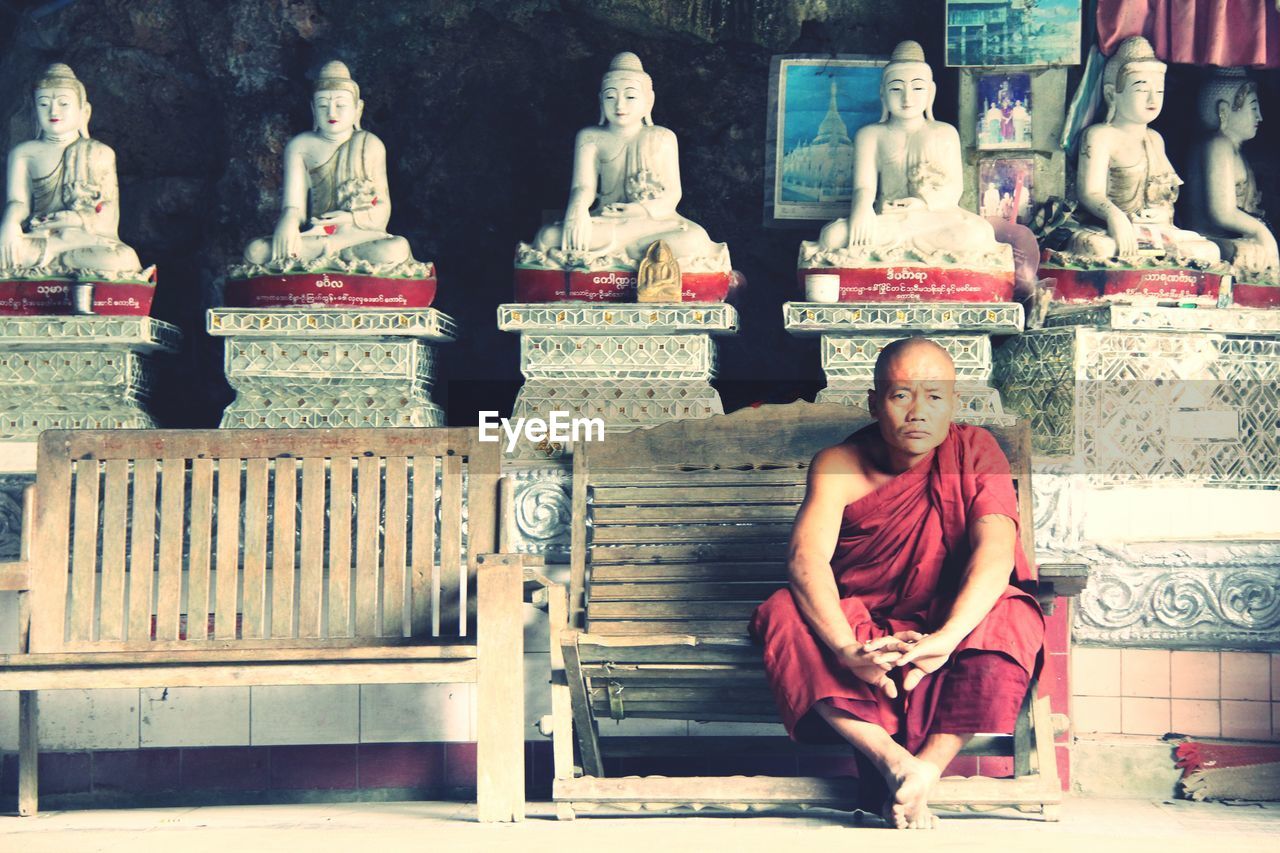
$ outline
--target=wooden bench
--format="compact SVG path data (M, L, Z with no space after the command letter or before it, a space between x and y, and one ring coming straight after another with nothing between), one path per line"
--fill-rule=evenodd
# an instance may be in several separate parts
M129 687L470 682L478 683L478 802L481 821L520 820L524 810L522 564L516 555L497 555L500 446L477 442L475 429L352 429L340 430L48 431L39 438L36 485L28 490L22 561L0 565L0 589L19 591L20 653L0 656L0 690L20 690L19 813L37 812L37 690Z
M778 722L776 705L763 675L760 649L747 637L747 620L757 605L786 582L786 547L813 453L838 442L861 425L844 406L801 403L744 410L703 420L676 422L579 447L574 455L570 583L567 590L549 586L545 599L552 621L554 797L560 818L603 804L650 809L684 805L762 807L801 803L849 810L856 801L856 785L849 779L762 777L605 777L604 755L645 755L702 750L740 756L801 749L783 738L599 738L598 720L652 718L698 721ZM966 753L1013 755L1014 779L943 779L932 802L944 806L1016 805L1054 819L1060 793L1047 696L1038 698L1033 682L1014 735L974 737ZM1033 553L1028 429L993 429L1009 457L1018 489L1024 548ZM1042 569L1040 599L1049 604L1057 593ZM1075 566L1060 573L1076 585L1085 569Z

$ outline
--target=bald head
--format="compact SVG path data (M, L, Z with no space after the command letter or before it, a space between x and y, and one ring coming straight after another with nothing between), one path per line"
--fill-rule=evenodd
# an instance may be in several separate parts
M950 355L942 346L925 337L910 337L897 340L885 346L878 355L874 369L874 386L876 391L886 391L891 379L916 381L931 379L953 382L956 377L954 363Z

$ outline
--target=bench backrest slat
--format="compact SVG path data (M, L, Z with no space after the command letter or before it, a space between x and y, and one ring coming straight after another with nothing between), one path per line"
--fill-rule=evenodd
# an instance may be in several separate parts
M474 556L495 548L500 446L476 442L474 430L454 429L306 431L51 431L41 436L33 543L32 651L136 650L318 640L342 645L374 638L386 643L474 638Z
M385 496L384 565L382 594L383 604L383 634L388 635L401 635L404 631L405 621L404 617L407 563L406 557L407 547L408 496L407 487L408 470L406 457L396 456L387 458L385 469Z
M210 570L212 555L212 521L214 504L214 462L209 459L196 459L191 461L190 540L188 570L188 588L186 607L188 614L210 613ZM202 637L207 633L207 625L199 620L188 618L187 636L199 631Z
M331 636L350 636L353 623L352 572L352 492L354 460L351 456L333 456L329 461L330 477L328 554L329 558L329 628Z
M130 477L129 462L117 459L105 462L104 509L102 523L102 579L100 636L105 640L123 641L125 626L125 569L128 523Z

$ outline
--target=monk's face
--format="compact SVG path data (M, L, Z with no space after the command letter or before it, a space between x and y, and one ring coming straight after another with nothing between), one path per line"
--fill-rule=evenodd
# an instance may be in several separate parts
M639 80L632 80L622 77L618 79L610 78L600 93L601 105L603 116L608 124L616 127L627 128L640 125L651 112L653 105L653 96Z
M957 404L955 368L949 356L933 347L919 346L902 351L889 366L880 385L869 393L869 406L880 427L881 434L890 451L908 460L922 456L942 443L952 422Z

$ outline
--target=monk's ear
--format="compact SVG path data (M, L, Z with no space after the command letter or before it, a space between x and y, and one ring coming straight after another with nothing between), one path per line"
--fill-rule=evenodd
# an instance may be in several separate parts
M365 105L363 99L357 100L356 109L356 116L354 124L355 129L360 130L361 126L362 117Z
M90 103L85 101L83 105L83 117L81 125L79 129L80 137L89 138L89 124L92 111L92 107Z
M879 402L878 395L874 386L867 390L867 407L872 417L879 418Z
M933 115L932 108L936 98L937 90L936 82L930 81L928 84L928 93L924 112L926 119L933 122Z

